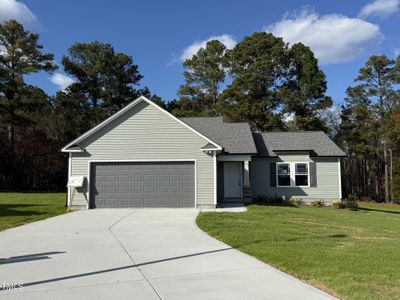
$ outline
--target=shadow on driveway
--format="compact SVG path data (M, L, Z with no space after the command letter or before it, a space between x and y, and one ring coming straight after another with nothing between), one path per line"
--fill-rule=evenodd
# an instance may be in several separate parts
M50 259L52 258L48 255L52 255L66 253L65 251L55 251L51 252L47 252L31 254L19 256L15 256L7 258L0 258L0 265L7 264L17 263L29 261L40 260L46 259Z
M230 247L226 248L210 251L201 252L192 254L179 256L168 258L152 261L124 266L96 271L78 274L60 277L49 279L31 282L23 283L24 287L42 284L60 281L77 278L89 276L99 274L111 272L132 268L153 264L169 261L187 258L196 256L209 254L224 251L234 249Z

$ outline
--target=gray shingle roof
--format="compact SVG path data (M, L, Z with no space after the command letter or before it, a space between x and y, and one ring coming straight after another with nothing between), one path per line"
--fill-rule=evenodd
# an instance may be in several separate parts
M306 132L270 132L254 133L253 135L259 155L262 156L276 156L276 152L283 151L310 151L313 156L345 156L346 154L324 133L320 131L308 131Z
M181 120L224 148L225 152L232 154L256 154L257 152L249 125L246 123L227 123L223 121L223 117L191 117L189 118L181 118Z

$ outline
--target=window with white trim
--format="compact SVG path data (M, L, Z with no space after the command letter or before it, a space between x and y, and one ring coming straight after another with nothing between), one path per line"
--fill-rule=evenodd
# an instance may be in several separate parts
M289 163L280 163L278 164L277 165L277 182L278 186L291 186L290 165Z
M309 186L309 172L308 163L295 163L295 186Z
M277 187L309 187L310 183L309 162L295 162L291 163L276 163L276 169Z

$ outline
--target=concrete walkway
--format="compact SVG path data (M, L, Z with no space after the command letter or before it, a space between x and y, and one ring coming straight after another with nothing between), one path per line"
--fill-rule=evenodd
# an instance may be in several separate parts
M22 283L23 288L0 291L0 299L246 299L332 299L334 298L214 239L199 230L194 221L198 211L191 209L98 209L75 212L8 230L0 233L0 286Z

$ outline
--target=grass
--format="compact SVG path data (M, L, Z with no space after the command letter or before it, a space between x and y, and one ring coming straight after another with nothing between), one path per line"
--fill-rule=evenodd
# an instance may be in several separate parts
M360 211L338 210L323 208L251 205L248 206L248 212L240 213L219 213L205 212L200 214L197 219L198 226L212 236L281 270L343 299L400 299L400 206L365 203L360 203Z
M66 213L65 202L65 193L0 193L0 231L32 222L44 219L61 214Z

